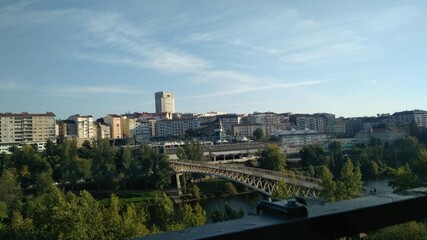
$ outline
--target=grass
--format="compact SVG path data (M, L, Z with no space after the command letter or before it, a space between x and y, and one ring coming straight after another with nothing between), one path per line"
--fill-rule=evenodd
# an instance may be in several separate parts
M164 196L157 191L153 190L146 190L148 191L132 192L128 192L116 193L116 194L119 198L119 200L122 205L126 205L130 203L141 203L152 204L162 199L163 197ZM109 201L110 197L111 196L105 196L105 195L99 198L98 197L98 201L105 205L107 205Z

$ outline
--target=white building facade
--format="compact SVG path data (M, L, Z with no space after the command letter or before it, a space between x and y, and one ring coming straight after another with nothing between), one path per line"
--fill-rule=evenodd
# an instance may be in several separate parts
M94 138L96 133L95 133L93 120L93 116L89 115L86 116L77 114L72 116L71 116L67 119L75 123L75 133L77 138L84 139L92 139Z
M20 113L22 114L4 113L0 113L0 152L4 152L9 153L8 149L13 146L19 147L26 143L37 147L37 150L41 151L45 149L45 145L48 140L56 143L55 126L55 115L50 112L43 114L38 114Z
M165 113L165 112L169 113L173 113L175 112L174 95L172 92L156 92L155 95L156 113Z

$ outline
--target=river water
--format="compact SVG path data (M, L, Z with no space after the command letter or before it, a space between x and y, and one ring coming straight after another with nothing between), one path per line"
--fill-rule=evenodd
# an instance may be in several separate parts
M222 211L224 211L224 206L226 202L235 210L242 209L245 213L245 215L254 214L256 213L256 206L259 201L267 198L260 193L256 192L250 193L220 198L215 198L202 200L199 202L206 211L208 218L207 220L209 224L211 221L210 216L213 210L217 208ZM378 179L365 181L363 186L367 188L375 188L377 193L377 194L388 193L393 192L393 189L387 183L391 180L388 178L380 178Z

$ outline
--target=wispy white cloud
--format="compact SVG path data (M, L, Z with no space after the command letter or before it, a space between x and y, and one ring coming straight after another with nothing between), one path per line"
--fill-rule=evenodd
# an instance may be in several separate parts
M424 8L407 5L399 5L378 12L373 16L368 20L370 21L365 22L367 27L372 30L381 32L394 29L399 28L405 27L410 25L414 26L415 23L419 23L423 24L424 23L427 12Z
M282 89L298 87L307 86L317 85L327 83L331 80L310 80L312 81L306 81L290 82L282 83L278 82L274 83L270 82L266 82L263 84L249 86L241 85L236 88L230 88L233 90L223 91L218 91L213 93L201 95L192 96L181 98L184 99L211 99L215 97L231 96L234 95L251 92L264 91L274 89Z
M303 52L292 54L283 58L286 62L299 63L313 62L314 61L329 59L333 57L345 55L350 55L358 53L366 48L362 45L354 42L352 43L343 43L333 44L328 46L324 46L320 48Z
M53 87L46 87L41 89L42 92L54 93L59 94L85 95L92 94L139 94L144 93L143 91L139 91L129 88L125 88L121 86L107 86L101 85L99 86L64 86L52 88Z
M123 65L140 68L150 68L162 72L174 74L191 73L211 67L211 62L176 48L165 46L159 42L146 37L143 30L134 26L130 23L126 21L116 14L104 13L100 15L94 15L87 26L88 30L92 37L99 45L103 45L101 50L102 54L97 53L97 48L82 49L76 56L82 57L88 60L112 64ZM118 51L119 54L105 56L105 48L109 48L112 51Z
M303 17L296 10L282 7L275 9L270 9L272 13L261 17L256 14L263 11L254 11L255 15L251 14L246 16L239 16L244 20L238 21L232 21L232 24L224 29L212 29L209 31L198 32L190 34L184 41L191 43L204 43L208 42L219 45L227 46L234 46L234 51L240 51L241 54L252 54L259 57L268 58L294 65L319 64L334 62L366 60L367 56L371 58L379 53L380 49L374 43L369 41L359 32L353 30L346 25L339 22L325 21L310 19ZM283 9L286 14L280 14Z
M37 4L38 1L11 1L13 3L4 8L0 8L0 29L5 28L12 28L21 27L30 29L34 26L39 25L55 22L59 19L63 20L68 19L71 17L75 18L76 16L81 15L86 10L72 9L43 10L36 10L32 9L32 6Z
M15 80L0 80L0 91L10 91L25 90L30 88L30 85L28 85L19 81Z

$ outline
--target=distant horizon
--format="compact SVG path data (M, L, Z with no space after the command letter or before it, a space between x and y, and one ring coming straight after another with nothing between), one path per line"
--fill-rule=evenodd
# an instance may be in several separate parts
M17 0L0 2L0 112L53 112L61 119L77 113L102 117L109 113L155 112L154 93L160 91L174 92L176 111L202 113L212 111L247 114L259 111L306 113L332 113L339 117L375 116L379 113L389 113L417 109L427 109L427 80L427 63L423 49L427 49L427 2L419 0L409 1L314 1L308 2L267 0L203 1L189 2L180 0L148 1L131 0L123 2L109 0L99 1L82 1Z
M314 112L310 113L302 112L297 112L283 111L279 112L269 111L256 111L248 113L238 112L211 111L201 112L176 112L174 113L188 114L186 113L195 114L204 114L214 112L223 112L226 114L242 114L244 115L253 114L256 112L260 113L271 112L279 114L287 113L298 114L308 114L325 113L334 114L336 118L345 117L343 118L348 118L371 117L376 117L380 114L389 114L391 115L397 112L414 111L416 110L427 111L423 109L417 108L415 109L408 109L402 110L386 113L387 112L378 113L374 115L346 116L342 116L332 112ZM65 117L59 117L55 112L51 111L37 112L24 111L14 112L9 111L5 112L0 112L0 114L10 113L15 114L27 113L30 114L43 114L51 112L55 114L55 118L60 120L64 120L71 116L78 114L85 116L90 115L94 118L94 120L105 117L109 114L114 114L121 115L137 113L155 113L155 111L133 111L121 113L117 113L109 112L104 115L100 116L96 116L90 113L73 113Z

